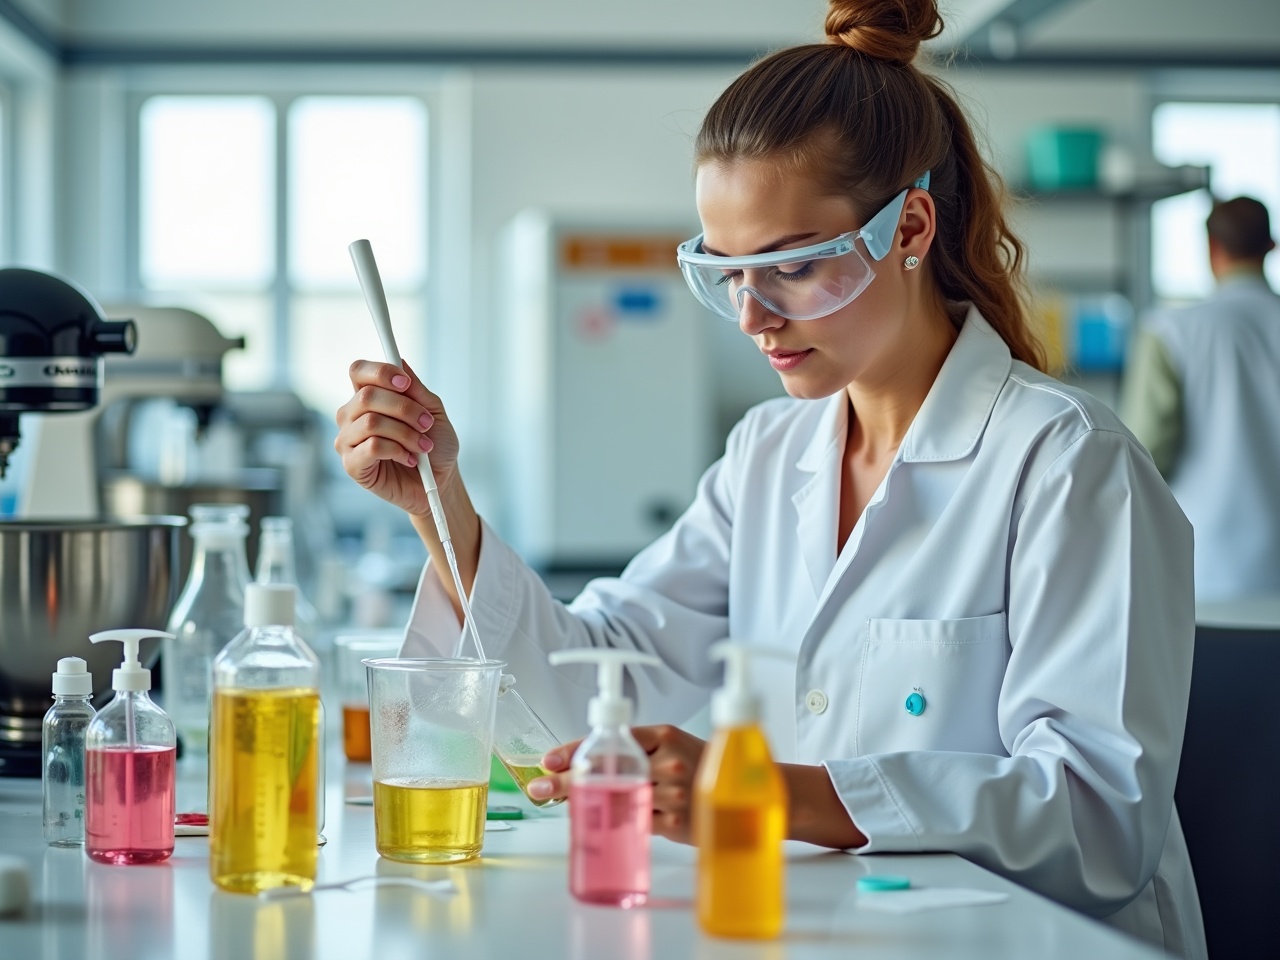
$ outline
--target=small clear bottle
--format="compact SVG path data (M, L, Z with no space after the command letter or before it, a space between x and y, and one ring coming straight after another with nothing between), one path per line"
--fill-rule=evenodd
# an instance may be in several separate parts
M85 834L85 749L87 728L97 714L91 703L92 679L82 658L70 657L58 660L57 672L52 675L53 704L44 716L42 727L42 764L43 832L46 842L54 846L83 846Z
M598 694L589 702L588 721L592 729L573 754L569 794L570 828L569 879L571 894L580 901L630 908L645 904L650 890L650 850L652 794L648 756L629 731L633 705L622 693L622 667L627 664L661 666L661 661L650 655L621 650L585 649L555 651L548 656L551 664L592 663L598 667Z
M214 689L210 747L210 873L215 885L230 892L251 893L282 886L312 887L316 876L321 745L319 660L293 629L296 590L290 585L253 583L246 590L245 630L217 656L213 667Z
M244 590L250 580L245 545L248 532L249 507L241 504L196 504L190 511L195 549L189 578L169 620L169 631L174 638L165 641L161 665L164 684L165 701L188 755L201 756L207 752L212 662L219 652L243 629Z
M317 639L320 621L317 611L304 595L297 581L295 552L292 520L286 517L264 517L261 522L255 581L259 583L293 585L296 591L296 606L294 628L304 642L314 650Z
M150 671L142 667L137 656L142 639L170 636L154 630L107 630L90 636L92 642L118 641L124 645L124 661L113 673L114 698L91 722L86 733L86 854L97 862L116 865L151 864L169 858L174 848L176 732L169 716L149 698Z

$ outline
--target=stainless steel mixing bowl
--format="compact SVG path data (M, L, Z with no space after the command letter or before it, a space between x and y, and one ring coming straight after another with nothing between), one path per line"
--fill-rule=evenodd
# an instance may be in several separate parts
M132 627L164 629L179 586L176 567L184 518L163 516L114 521L0 521L0 775L18 772L19 756L28 759L33 746L38 759L41 721L51 701L51 676L60 657L79 656L87 661L99 707L121 655L119 644L91 644L87 636L100 630ZM151 662L158 651L158 642L144 643L143 658Z

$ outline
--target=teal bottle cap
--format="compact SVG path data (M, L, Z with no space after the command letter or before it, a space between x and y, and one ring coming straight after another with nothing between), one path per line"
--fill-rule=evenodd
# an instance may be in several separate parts
M867 875L858 878L856 886L859 892L885 892L909 889L911 885L909 878L895 875Z

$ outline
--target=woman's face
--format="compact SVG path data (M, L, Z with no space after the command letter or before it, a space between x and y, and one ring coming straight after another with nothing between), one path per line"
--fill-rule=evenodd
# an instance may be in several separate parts
M748 294L738 323L778 372L789 395L813 400L829 396L857 381L870 383L891 378L897 365L907 360L912 332L907 327L909 293L897 243L883 261L873 260L858 240L859 249L877 276L850 304L825 317L795 322L775 315ZM723 256L739 256L807 246L859 229L875 210L860 216L848 198L827 195L812 178L781 172L777 166L763 161L702 164L697 171L696 197L707 249Z

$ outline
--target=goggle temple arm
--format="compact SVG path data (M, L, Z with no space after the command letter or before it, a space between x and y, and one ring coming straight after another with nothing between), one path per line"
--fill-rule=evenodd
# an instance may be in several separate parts
M868 251L875 260L882 261L888 253L893 241L905 202L908 190L903 190L866 224L860 233ZM912 187L927 190L930 182L930 170L926 172L913 183Z

